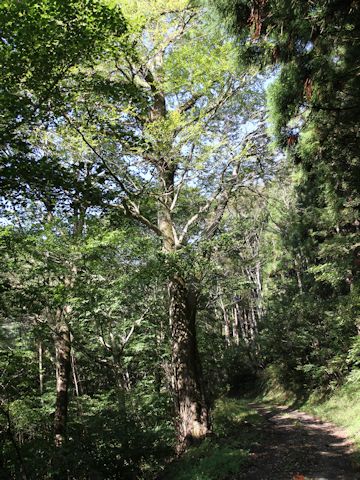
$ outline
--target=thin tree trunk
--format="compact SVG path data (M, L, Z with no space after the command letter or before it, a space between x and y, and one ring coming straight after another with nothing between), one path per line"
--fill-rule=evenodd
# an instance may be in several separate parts
M71 351L71 367L75 393L78 398L80 395L80 384L76 367L76 363L74 354Z
M82 393L82 389L81 382L77 366L76 357L74 351L72 347L73 343L73 336L71 332L70 333L70 345L71 349L70 353L71 361L71 370L72 378L74 386L75 394L78 398Z
M255 338L257 330L257 320L255 311L255 307L256 306L252 305L250 307L251 316L249 320L249 338L251 345L255 340Z
M239 323L242 331L242 335L244 338L245 333L243 329L243 324L241 323L240 314L239 304L237 302L233 310L233 326L232 324L233 335L234 341L236 345L239 345Z
M296 272L297 282L299 290L299 292L302 296L303 292L303 288L302 283L301 276L300 272L296 266Z
M154 376L154 383L155 391L160 394L162 385L163 379L163 366L161 363L157 363L155 367ZM156 342L157 354L158 358L162 358L160 353L162 350L165 339L164 328L163 321L160 321L159 327L156 334Z
M43 342L39 341L38 348L38 358L39 378L39 388L40 394L42 397L43 393L43 376L44 378L43 371L43 348L42 343Z
M258 322L260 322L262 318L263 314L263 309L262 292L261 271L261 267L260 262L257 262L256 267L256 305L258 320Z
M21 479L26 480L29 478L27 474L25 465L21 450L16 439L16 435L13 431L12 421L8 409L1 404L0 405L0 413L2 413L6 419L7 425L7 434L10 441L15 451L19 464Z
M222 298L220 296L220 307L222 312L223 318L223 322L225 342L227 346L230 346L231 342L231 336L230 327L231 327L228 313L225 306Z
M54 424L55 444L56 447L61 447L64 443L66 439L66 429L68 405L68 392L71 368L71 355L70 330L65 318L63 310L59 309L56 313L55 341L56 363L56 400Z

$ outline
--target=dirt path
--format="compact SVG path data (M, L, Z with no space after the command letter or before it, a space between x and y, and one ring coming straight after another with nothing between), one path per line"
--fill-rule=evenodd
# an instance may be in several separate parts
M259 435L259 440L251 446L250 463L246 471L238 479L249 480L355 480L360 479L360 472L354 469L351 457L352 445L342 430L328 423L324 423L313 417L298 411L284 407L269 407L252 404L251 407L256 409L266 421L261 425L248 425L249 429L257 428Z

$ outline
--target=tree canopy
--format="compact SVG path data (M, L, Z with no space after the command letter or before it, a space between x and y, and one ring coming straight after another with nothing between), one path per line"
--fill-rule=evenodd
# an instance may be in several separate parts
M255 387L269 370L285 388L305 397L315 391L327 395L359 370L359 334L359 71L358 33L360 13L356 2L248 0L190 2L186 1L21 0L0 5L0 54L2 62L0 144L1 213L0 218L0 426L0 476L11 479L74 479L157 478L175 454L180 455L219 429L212 413L218 397ZM210 440L222 451L221 434ZM231 446L223 458L236 456Z

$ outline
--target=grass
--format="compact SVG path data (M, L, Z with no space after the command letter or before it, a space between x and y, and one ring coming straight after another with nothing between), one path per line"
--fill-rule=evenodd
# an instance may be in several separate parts
M350 375L345 383L340 387L328 398L324 400L317 398L314 394L303 404L302 409L321 418L344 428L349 436L353 441L359 452L357 456L360 461L360 370L354 370Z
M357 468L360 464L360 370L354 370L346 382L331 395L325 399L314 394L309 398L304 400L285 390L276 379L274 372L269 374L262 384L258 392L250 398L239 399L229 398L224 398L217 401L213 414L214 436L206 440L198 446L192 447L179 459L171 463L165 470L162 480L224 480L237 477L244 469L249 460L249 447L262 441L261 427L264 420L248 403L252 398L256 397L254 401L261 403L289 405L333 423L345 429L347 433L354 443L359 453L354 455L354 460Z
M273 373L269 371L269 377L265 381L263 385L263 394L258 397L258 401L288 405L293 406L307 413L314 415L324 421L328 421L344 429L349 437L354 443L356 450L354 457L357 464L360 465L360 369L354 369L344 384L336 389L333 393L325 398L315 392L310 397L305 400L301 400L293 394L286 391L277 381Z
M170 465L162 478L166 480L223 480L235 477L243 468L249 457L249 446L258 440L259 436L256 430L256 426L260 425L263 420L257 412L249 407L247 400L229 399L219 399L213 412L214 436L206 440L198 446L190 448L181 458Z

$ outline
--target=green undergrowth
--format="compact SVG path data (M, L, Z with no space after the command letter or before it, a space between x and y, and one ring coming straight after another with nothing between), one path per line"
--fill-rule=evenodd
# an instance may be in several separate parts
M322 420L331 422L336 425L343 428L354 443L356 451L354 457L357 463L360 465L360 369L354 369L349 375L343 384L326 395L321 392L315 391L310 395L306 396L299 394L297 395L288 391L277 381L275 371L267 371L261 384L261 392L257 397L257 401L265 403L276 404L283 404L288 405L315 416Z
M296 403L297 399L297 395L291 391L285 388L278 378L276 369L269 367L262 374L256 384L256 390L254 393L257 402L262 402L274 404L280 404L291 405Z
M243 469L249 458L249 447L258 441L261 434L257 429L263 421L260 415L248 405L247 400L242 400L225 398L217 401L213 414L214 435L200 444L189 449L181 458L173 462L167 469L161 480L222 480L233 478Z
M264 374L256 389L243 398L224 398L217 401L213 414L214 435L199 445L191 448L179 459L171 463L166 469L160 480L223 480L231 478L236 478L239 473L244 471L249 460L249 451L254 445L262 442L264 434L262 430L263 418L248 403L252 402L272 405L277 404L287 405L313 415L325 421L329 421L345 429L357 450L354 455L354 461L358 468L360 464L360 370L354 370L348 377L344 384L325 397L316 392L309 396L300 392L294 393L286 389L277 378L276 371L269 369Z
M360 462L360 369L352 372L349 376L344 384L335 391L332 395L325 399L320 398L315 393L302 405L301 409L323 419L330 421L339 426L343 427L353 441L358 451L357 458Z

